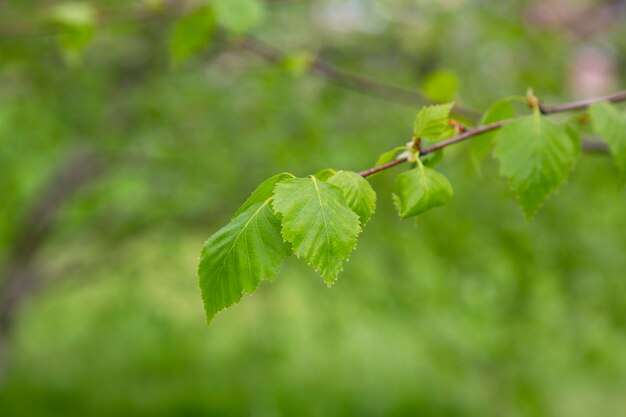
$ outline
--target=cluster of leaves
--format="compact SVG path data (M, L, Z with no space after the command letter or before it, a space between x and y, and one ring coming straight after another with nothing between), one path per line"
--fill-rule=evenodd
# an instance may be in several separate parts
M342 269L342 265L356 245L356 238L375 210L376 194L367 181L355 172L324 170L316 176L297 178L287 173L278 174L264 181L237 211L229 224L213 235L204 245L199 268L200 284L208 320L218 311L240 300L242 293L254 291L261 280L273 280L282 260L293 253L303 259L317 270L330 287Z
M239 301L244 292L252 293L262 280L273 280L283 259L293 253L316 269L329 286L333 284L356 244L357 237L375 210L376 194L366 179L354 172L327 169L305 178L297 178L287 173L278 174L264 181L237 211L229 224L210 237L203 247L199 269L200 284L208 321L220 310ZM537 107L529 114L507 121L499 130L481 135L472 143L471 156L479 161L492 150L500 165L500 171L517 197L527 219L531 219L550 194L565 182L580 153L580 139L574 123L556 123L541 114ZM414 119L413 140L405 145L386 152L377 160L377 166L402 158L411 164L411 168L396 177L396 187L393 199L401 218L410 218L447 203L454 194L449 179L433 168L443 157L443 149L420 156L420 148L454 136L456 132L449 120L453 104L425 106ZM605 138L617 163L622 170L626 169L626 116L612 104L601 102L589 107L593 131ZM512 103L520 98L515 97L495 103L487 112L480 123L484 124L516 117Z
M203 250L200 268L200 283L209 320L221 309L239 300L244 292L253 292L262 279L272 280L283 258L293 253L315 267L330 286L355 246L357 236L373 212L376 196L366 179L353 172L326 170L307 178L296 178L289 174L280 174L265 181L237 212L231 222L208 240ZM501 128L473 138L469 155L477 165L491 151L499 163L501 174L507 179L527 218L531 219L550 194L566 181L580 154L580 131L587 129L605 139L619 168L626 172L626 117L615 105L605 102L594 104L588 111L589 127L580 125L577 118L558 124L543 116L536 105L531 114L518 116L514 103L520 100L527 104L527 98L511 97L493 104L481 120L480 125L511 119ZM435 168L443 157L443 149L420 155L420 150L453 136L458 132L450 122L451 103L422 108L415 120L412 141L382 154L375 165L382 165L399 158L409 161L411 168L397 176L393 200L402 218L410 218L447 203L453 197L453 189L447 178ZM181 14L177 9L169 40L170 57L174 63L180 63L208 45L218 29L235 36L249 32L261 23L265 14L262 0L201 0L188 5ZM96 26L104 15L85 1L54 4L43 12L44 21L58 29L58 40L66 58L75 63L93 37ZM459 83L453 73L440 71L424 78L422 88L425 95L435 101L454 100ZM312 57L303 53L287 56L283 65L295 76L308 69ZM155 9L167 7L165 2L155 0L146 3Z
M486 149L493 147L493 153L500 165L500 173L506 177L522 208L527 220L531 220L550 194L557 190L567 179L581 152L580 131L586 129L587 117L572 119L565 123L557 123L544 116L535 108L531 115L523 116L509 122L496 132L481 139L483 143L475 142L476 146ZM589 110L592 131L606 141L613 159L623 172L626 160L624 149L626 145L626 116L613 105L606 102L600 102L591 106ZM511 117L515 114L500 102L495 110L487 114L499 120Z

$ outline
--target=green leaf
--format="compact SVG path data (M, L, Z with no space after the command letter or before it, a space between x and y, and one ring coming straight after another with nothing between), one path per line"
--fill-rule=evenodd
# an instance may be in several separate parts
M264 202L273 196L276 184L285 179L290 178L294 178L294 175L287 173L280 173L269 178L260 184L253 192L250 196L236 212L233 217L233 219L254 204Z
M453 72L445 70L440 70L429 74L425 77L422 83L421 90L425 96L434 101L444 102L453 100L456 96L459 86L459 81L457 77Z
M342 268L342 264L348 257L356 245L356 238L360 231L359 218L348 206L341 190L337 186L322 182L313 176L306 178L297 178L284 180L276 186L273 204L274 210L282 215L282 235L285 240L291 242L295 253L299 258L303 258L319 272L329 286L335 281Z
M375 209L376 203L376 194L368 181L357 173L349 171L339 171L327 181L332 184L338 187L342 190L345 199L350 208L359 216L361 226L364 226L369 220Z
M592 105L589 110L591 117L593 128L595 132L603 137L609 146L610 151L616 163L622 172L626 173L626 115L618 110L615 106L605 102Z
M94 28L89 26L81 26L79 27L64 27L62 31L58 35L58 41L61 48L65 54L66 58L71 61L80 61L81 53L86 47L92 39L94 34Z
M579 139L575 133L565 127L554 123L536 111L533 115L521 118L507 124L498 131L494 154L499 161L501 174L507 178L522 207L527 219L531 219L551 192L555 191L565 180L572 169L580 151Z
M336 171L332 169L329 168L321 170L314 174L314 176L322 181L326 181L334 175L336 174Z
M314 61L314 57L310 53L306 52L297 52L286 55L283 64L284 68L294 77L300 77L304 75L310 69L311 65Z
M81 52L89 43L93 37L97 13L94 7L88 3L78 2L67 2L58 4L52 7L47 11L46 20L60 29L57 39L66 60L70 63L75 64L81 62Z
M429 168L418 162L418 166L397 176L396 181L396 191L393 196L394 201L399 213L400 217L405 218L411 217L422 213L432 208L444 205L452 198L453 194L452 186L445 176L433 169Z
M375 166L379 166L385 164L394 160L398 154L400 152L409 150L410 148L406 146L400 146L392 149L380 155L378 159L375 164Z
M208 6L204 6L196 9L178 19L174 24L170 40L170 55L174 63L178 63L184 60L208 44L215 30L216 26L214 14L212 8Z
M198 274L207 319L209 323L217 312L239 301L242 297L243 292L252 293L257 287L261 280L274 280L281 261L290 254L289 245L284 242L280 234L280 221L274 214L270 206L271 197L263 202L257 202L249 206L224 227L208 239L202 250Z
M504 99L493 103L483 116L480 125L484 125L510 118L515 116L515 110L510 99ZM470 155L475 163L477 164L483 160L492 148L494 144L494 139L497 132L495 131L489 131L491 132L484 133L471 139Z
M441 138L445 133L450 131L450 126L449 121L450 113L455 103L450 103L448 104L434 105L424 107L418 114L414 123L414 135L420 138L425 138L433 141Z
M62 3L52 6L47 13L47 18L50 22L71 27L79 27L94 26L96 19L96 10L92 5L85 2L68 2L66 3Z
M258 26L263 20L265 16L265 10L263 4L260 0L213 0L212 2L217 18L219 24L229 31L235 34L243 34L248 32Z

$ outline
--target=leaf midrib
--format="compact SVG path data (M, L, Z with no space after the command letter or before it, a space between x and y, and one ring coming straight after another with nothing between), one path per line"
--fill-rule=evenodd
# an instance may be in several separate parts
M321 197L321 193L315 177L311 177L313 182L318 199L320 205L320 209L324 222L324 231L326 236L327 244L327 251L326 249L327 257L327 265L331 265L330 246L330 239L328 231L328 226L326 216Z
M249 225L258 215L264 207L268 205L273 198L273 196L263 202L261 205L244 225L236 236L235 239L228 252L225 256L216 278L214 287L217 287L220 281L226 263L234 249L238 241L241 236L247 229ZM246 249L246 255L249 262L249 254Z

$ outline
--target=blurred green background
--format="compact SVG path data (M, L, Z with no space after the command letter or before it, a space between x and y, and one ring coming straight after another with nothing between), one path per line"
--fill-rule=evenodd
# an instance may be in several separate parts
M452 204L421 216L417 221L400 221L391 202L395 169L371 178L379 197L378 208L339 280L330 290L309 266L289 258L275 282L262 284L254 295L217 315L210 327L206 325L195 271L202 242L222 226L258 183L277 172L288 171L301 176L326 168L358 170L370 167L380 153L407 142L418 106L396 103L336 85L306 72L305 57L313 55L337 67L433 96L444 88L431 80L443 77L458 85L457 101L480 112L497 99L532 89L547 104L604 94L623 88L626 75L625 1L469 1L277 0L262 2L251 33L271 45L293 53L285 63L269 63L242 47L237 36L219 31L196 55L175 65L169 55L173 18L166 10L186 6L180 2L98 1L69 5L78 21L51 18L61 2L0 0L0 370L0 416L283 416L626 416L626 198L622 182L609 157L583 154L569 182L547 202L533 222L526 223L495 162L488 158L478 172L469 158L467 144L449 148L440 167L456 188Z

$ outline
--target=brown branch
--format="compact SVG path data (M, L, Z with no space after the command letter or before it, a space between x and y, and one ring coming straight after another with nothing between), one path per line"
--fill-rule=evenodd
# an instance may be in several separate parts
M373 79L337 68L317 58L309 63L309 72L337 85L399 103L414 106L421 106L425 104L432 104L436 102L415 91L394 85L379 82ZM272 63L280 63L285 61L287 57L285 53L252 37L247 37L240 40L240 45L250 52ZM480 113L456 104L452 112L458 115L472 119L479 117Z
M546 107L542 105L539 106L540 111L545 115L559 113L563 112L583 110L595 103L605 101L614 103L619 102L626 101L626 90L601 97L581 100L550 107Z
M519 118L510 118L469 129L453 137L420 150L420 155L425 155L490 131L498 129L514 120ZM604 101L617 102L621 102L626 101L626 91L622 91L611 95L577 101L551 107L546 107L540 106L540 111L545 115L582 110L593 104ZM366 177L376 173L393 167L407 161L407 158L401 158L386 164L358 172L361 176ZM609 148L601 142L584 140L582 144L583 150L589 152L607 152Z
M610 152L608 145L604 142L598 140L590 139L583 139L582 143L581 143L583 151L590 153L598 153L605 154Z
M359 174L363 177L367 177L377 173L393 167L401 164L409 160L407 157L403 157L392 161L366 170L360 171Z
M446 147L451 145L465 140L475 136L497 129L501 127L505 124L514 119L504 119L506 120L499 121L469 129L464 132L449 139L442 141L431 146L425 148L420 151L420 155L424 155Z

